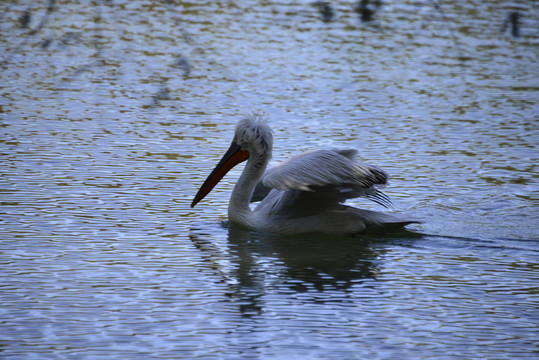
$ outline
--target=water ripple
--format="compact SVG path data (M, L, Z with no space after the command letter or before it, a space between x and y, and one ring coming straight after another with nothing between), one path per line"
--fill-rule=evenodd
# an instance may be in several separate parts
M538 16L529 5L504 1L493 3L383 2L368 21L347 1L330 1L334 16L327 20L313 4L244 0L237 3L195 2L56 3L9 2L2 10L1 100L0 262L4 276L1 287L2 353L5 359L101 358L300 359L342 358L531 359L536 350L538 245L537 182L537 40ZM392 176L386 191L398 212L410 213L426 222L399 234L345 238L327 236L281 237L241 230L226 221L228 197L241 168L233 170L199 207L190 209L191 198L230 142L236 119L253 110L267 116L275 134L274 162L317 147L357 147L363 160L380 166ZM352 205L377 209L375 204L358 201Z

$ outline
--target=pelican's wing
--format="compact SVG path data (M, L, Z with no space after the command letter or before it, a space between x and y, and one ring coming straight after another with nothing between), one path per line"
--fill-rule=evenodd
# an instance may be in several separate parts
M374 166L361 163L355 160L358 151L349 149L331 149L329 150L318 150L302 153L268 169L262 179L262 183L257 186L256 194L263 194L269 188L285 191L293 191L316 192L318 197L336 202L342 202L348 199L361 196L365 196L376 202L388 207L392 204L387 196L375 188L376 185L383 185L387 183L388 175L382 170Z

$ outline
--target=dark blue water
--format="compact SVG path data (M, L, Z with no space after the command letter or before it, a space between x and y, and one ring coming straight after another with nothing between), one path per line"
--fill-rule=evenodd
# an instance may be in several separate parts
M448 4L441 2L385 1L371 22L362 22L351 1L331 1L334 17L326 23L312 2L97 2L61 2L48 9L47 1L2 4L0 48L0 149L0 260L3 280L0 295L0 357L8 359L372 359L509 359L537 357L539 330L537 272L539 266L537 146L539 142L538 34L539 14L534 3L497 1ZM195 210L188 207L197 189L229 145L237 119L252 110L264 114L275 132L274 162L298 152L323 147L355 147L364 161L380 166L392 176L386 191L395 204L394 212L410 214L425 221L402 233L346 238L312 235L291 238L241 230L226 222L227 199L241 168L233 170ZM381 211L378 205L356 200L352 205ZM517 22L506 21L518 12Z

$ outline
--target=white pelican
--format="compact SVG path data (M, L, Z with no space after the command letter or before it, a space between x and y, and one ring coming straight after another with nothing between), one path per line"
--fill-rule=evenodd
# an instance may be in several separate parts
M228 210L228 217L231 222L253 229L280 234L291 235L307 233L323 233L345 235L361 233L369 230L397 228L419 221L395 215L360 209L343 205L344 200L364 196L386 207L391 205L389 198L374 187L387 184L388 175L379 168L356 161L357 151L352 149L324 149L304 152L266 170L272 151L273 139L272 130L262 119L254 114L239 121L235 130L235 136L229 149L202 185L192 202L192 208L206 196L230 169L241 162L248 161L231 194ZM259 201L261 202L252 210L249 203Z

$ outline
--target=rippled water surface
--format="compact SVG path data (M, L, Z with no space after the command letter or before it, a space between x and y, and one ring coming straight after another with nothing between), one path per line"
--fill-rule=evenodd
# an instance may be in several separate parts
M384 1L371 22L362 22L353 1L330 1L334 15L324 18L312 1L42 1L2 2L0 15L1 223L0 357L7 359L371 359L497 359L536 358L539 352L538 271L539 266L537 146L539 142L539 9L536 1ZM425 223L396 234L342 238L316 235L289 238L237 229L226 221L228 197L241 168L235 170L194 210L188 207L199 186L229 144L236 121L251 110L266 115L275 133L274 162L297 152L322 147L356 147L365 161L382 167L393 177L385 192L393 199L396 211L423 219ZM358 200L353 205L379 210L377 205Z

